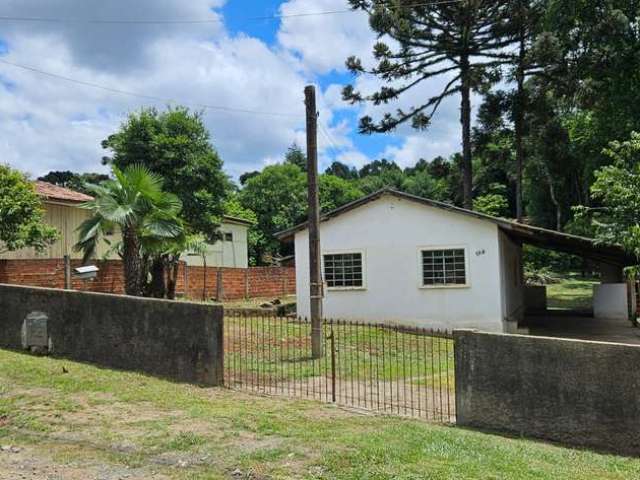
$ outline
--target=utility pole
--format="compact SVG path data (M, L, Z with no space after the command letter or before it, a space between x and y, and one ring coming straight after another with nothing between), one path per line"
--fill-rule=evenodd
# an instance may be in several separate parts
M320 269L320 237L319 232L320 214L317 173L318 169L317 152L317 115L315 86L306 86L305 91L306 119L307 151L308 196L308 224L309 244L310 302L312 358L321 358L323 354L322 303L322 279Z

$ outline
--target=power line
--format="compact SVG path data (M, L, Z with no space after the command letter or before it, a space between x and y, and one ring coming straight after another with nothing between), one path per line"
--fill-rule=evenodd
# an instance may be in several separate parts
M65 76L41 70L37 68L12 62L0 58L0 63L56 79L65 81L84 86L102 90L112 93L134 97L158 102L171 103L179 103L208 110L221 111L232 113L236 113L268 116L298 118L302 118L302 115L279 112L261 111L231 107L198 103L177 101L177 100L122 90L106 86L91 82L80 80Z
M76 24L97 24L108 25L112 24L121 25L192 25L215 24L220 23L220 19L189 19L177 20L155 19L148 20L142 19L131 20L125 19L79 19L56 17L38 17L18 16L0 15L0 21L9 22L47 23ZM359 10L347 9L337 10L311 12L306 12L287 14L277 14L262 16L248 17L241 20L247 21L274 20L286 18L292 18L333 15L352 13L359 13ZM440 1L423 2L414 4L404 5L402 7L414 8L428 6L433 6L450 4L462 2L466 0L438 0Z

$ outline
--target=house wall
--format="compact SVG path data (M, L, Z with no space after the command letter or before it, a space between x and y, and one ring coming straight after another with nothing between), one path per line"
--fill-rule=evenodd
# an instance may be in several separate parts
M504 232L500 231L499 235L500 249L501 253L500 258L502 305L503 311L503 319L507 322L517 322L522 319L524 312L524 287L522 267L522 247L507 236Z
M82 259L82 253L74 251L74 246L78 240L77 230L84 221L90 217L90 212L79 207L75 204L69 204L50 202L44 202L45 209L44 222L57 230L59 234L58 240L42 252L38 252L32 248L27 248L11 252L7 252L0 255L0 259L58 259L62 258L66 255L70 255L73 259ZM101 243L98 247L98 258L104 258L110 247L105 243ZM113 254L109 256L110 259L117 258L117 254Z
M402 324L446 329L472 327L490 331L502 331L502 307L500 291L500 249L497 226L489 222L427 206L392 196L387 195L321 224L321 249L323 253L362 251L364 259L364 272L366 287L360 290L335 291L326 289L323 304L323 317L331 318ZM421 288L421 268L420 247L462 247L466 248L468 288ZM298 314L309 316L308 234L306 230L296 234L295 241Z
M31 260L36 259L61 259L68 254L73 259L82 259L82 253L75 251L74 246L78 240L78 229L83 222L90 217L91 213L75 204L68 204L52 202L45 202L45 223L57 229L59 236L58 240L42 252L37 252L33 247L5 253L0 255L0 259L12 260L17 259ZM232 233L233 241L221 241L209 246L207 254L207 267L248 268L248 261L247 226L231 222L223 222L220 229L222 233ZM96 258L114 260L120 258L116 252L110 252L110 246L105 242L101 242L98 246ZM195 266L203 266L203 260L201 256L195 257L184 257L188 264ZM120 234L116 233L109 239L113 243L119 241Z
M248 268L248 242L247 238L248 226L229 222L222 222L220 229L221 234L231 233L233 237L233 241L221 240L212 245L208 246L206 257L206 262L207 266L225 267L234 268ZM189 256L184 258L189 266L203 266L204 262L202 256Z

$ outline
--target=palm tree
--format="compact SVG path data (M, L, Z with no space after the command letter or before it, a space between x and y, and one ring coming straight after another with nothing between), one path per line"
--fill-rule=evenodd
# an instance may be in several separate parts
M131 165L122 170L112 166L113 178L98 185L87 185L88 190L94 194L94 200L84 203L82 207L89 210L94 214L78 228L80 239L75 248L83 252L84 261L95 256L98 244L102 241L108 243L107 234L119 228L123 239L111 247L118 252L123 260L126 295L142 296L147 274L143 257L144 244L176 238L182 234L184 227L179 217L181 203L175 195L162 191L163 179L140 165Z

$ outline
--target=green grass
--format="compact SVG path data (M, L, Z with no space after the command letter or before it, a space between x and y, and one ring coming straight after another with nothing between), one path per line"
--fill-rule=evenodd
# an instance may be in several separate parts
M598 283L596 280L584 279L577 277L570 277L564 279L558 283L547 285L548 308L571 310L589 310L592 308L593 286Z
M140 469L138 476L145 479L155 472L177 479L207 479L230 478L237 468L247 478L370 479L611 479L640 478L640 460L570 449L548 444L428 424L417 420L360 415L312 402L294 401L251 396L222 389L208 389L174 383L137 374L109 370L73 362L0 351L0 419L0 444L19 445L41 458L48 458L60 468L70 465L85 468L131 467ZM0 468L9 468L4 462L0 454ZM86 478L97 477L93 470ZM63 375L62 365L70 372Z

